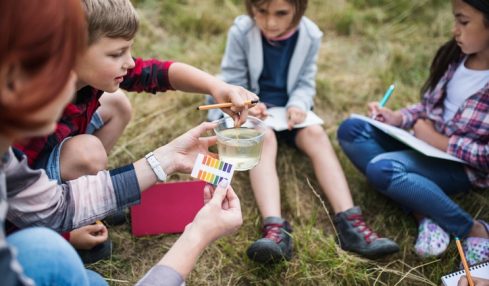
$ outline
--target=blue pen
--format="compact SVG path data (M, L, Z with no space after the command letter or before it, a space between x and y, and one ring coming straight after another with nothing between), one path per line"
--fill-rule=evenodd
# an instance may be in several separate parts
M379 105L380 107L384 107L388 100L392 94L394 90L395 87L393 83L392 85L390 85L388 89L384 95L384 96L380 102Z

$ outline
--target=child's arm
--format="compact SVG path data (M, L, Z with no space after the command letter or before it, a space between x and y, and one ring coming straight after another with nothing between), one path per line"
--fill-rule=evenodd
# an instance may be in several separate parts
M166 91L171 89L197 93L210 94L215 98L218 103L223 102L232 102L235 106L222 110L236 119L238 118L243 123L247 115L247 106L243 103L248 100L255 100L259 98L256 95L242 88L228 84L205 72L189 65L167 61L159 61L154 59L144 60L137 58L135 61L135 67L128 72L120 86L126 90L140 92L144 91L153 93Z
M317 61L321 38L319 38L314 40L301 69L300 72L298 81L296 85L289 95L289 99L286 106L288 108L292 106L299 108L305 112L309 111L312 108L314 96L316 95L316 85Z
M220 76L225 82L236 85L241 86L247 89L253 90L250 85L249 78L249 74L247 62L247 58L244 47L244 37L245 37L242 33L236 26L232 26L229 31L224 55L221 64L221 72Z
M248 100L256 100L259 98L254 94L242 87L229 84L209 74L194 67L180 63L175 63L170 66L169 73L170 84L176 89L181 91L208 94L212 95L216 99L217 103L232 102L234 106L230 108L221 109L231 116L236 119L239 117L242 123L246 118L248 107L243 103Z
M449 144L449 137L437 132L432 121L428 119L418 119L413 127L414 135L418 138L443 151L446 152Z

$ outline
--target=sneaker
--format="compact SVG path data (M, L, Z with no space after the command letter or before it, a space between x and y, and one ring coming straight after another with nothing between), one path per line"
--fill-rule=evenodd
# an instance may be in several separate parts
M469 265L474 265L482 262L489 261L489 239L477 237L468 237L463 240L463 247L466 259Z
M393 241L386 238L382 238L370 229L365 222L359 207L354 207L343 212L336 214L334 221L338 233L341 246L343 250L355 252L367 258L372 259L378 258L390 254L394 253L399 251L399 246Z
M115 226L124 224L127 221L126 218L125 210L124 209L120 209L115 212L111 214L103 219L104 223L111 226Z
M414 248L417 255L424 258L431 257L435 257L441 255L447 248L450 242L450 237L448 233L443 230L442 228L429 218L424 218L419 222L418 231L418 236Z
M107 259L111 257L112 251L112 242L109 237L105 242L99 244L91 249L87 250L76 250L84 264L91 264L101 260Z
M489 239L478 237L469 237L464 239L462 244L468 265L474 265L482 262L489 261ZM485 228L489 234L489 224L484 221L480 220L479 221Z
M289 223L285 220L279 217L267 217L264 221L264 225L262 229L263 237L254 242L248 249L247 252L248 257L252 260L263 263L272 262L277 262L283 259L290 260L292 256L292 236L291 238L292 229Z

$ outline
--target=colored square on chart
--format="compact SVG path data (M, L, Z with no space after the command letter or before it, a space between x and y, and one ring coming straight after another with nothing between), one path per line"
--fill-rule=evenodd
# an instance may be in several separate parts
M160 183L153 186L141 193L141 204L131 207L131 222L132 234L135 236L155 235L165 233L179 233L183 232L186 225L193 221L197 212L204 206L204 188L207 182L201 181L187 181L185 182L180 182Z
M202 180L211 184L216 185L223 179L227 179L230 184L232 177L234 173L234 167L233 165L211 157L207 155L198 154L197 158L195 161L191 176L200 180Z

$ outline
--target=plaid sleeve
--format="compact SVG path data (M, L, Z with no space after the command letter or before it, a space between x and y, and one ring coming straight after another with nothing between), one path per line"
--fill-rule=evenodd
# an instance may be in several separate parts
M489 143L481 143L474 140L470 138L459 136L450 136L447 152L448 153L467 162L471 166L483 171L489 172Z
M145 92L155 93L158 92L163 92L169 90L174 90L170 83L169 76L169 69L173 61L160 61L155 59L143 60L140 58L135 58L135 67L128 72L120 86L122 88L128 91Z
M425 109L423 103L417 103L419 104L412 105L406 108L404 108L400 110L402 117L402 122L400 127L404 129L408 129L412 128L412 127L418 118L419 118L425 113Z
M489 117L488 113L489 109L489 89L470 98L465 102L463 111L459 112L459 121L464 127L458 132L456 132L450 136L447 152L467 162L471 166L485 172L489 172Z

